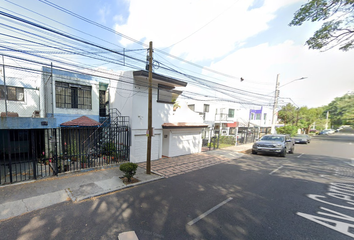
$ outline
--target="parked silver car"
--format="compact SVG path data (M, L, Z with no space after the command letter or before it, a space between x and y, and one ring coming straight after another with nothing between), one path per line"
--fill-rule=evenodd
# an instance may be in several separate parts
M310 143L311 139L311 137L309 135L305 134L298 134L293 137L295 141L295 143L303 143L307 144Z
M276 134L274 135L266 135L264 136L253 144L252 150L252 154L263 153L270 153L279 155L283 157L285 157L288 152L293 154L295 146L294 140L288 135L280 134Z

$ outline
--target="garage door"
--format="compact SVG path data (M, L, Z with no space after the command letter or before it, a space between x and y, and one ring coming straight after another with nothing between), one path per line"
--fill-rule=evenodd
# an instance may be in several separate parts
M146 161L147 149L147 136L145 135L136 135L135 134L134 139L133 155L132 157L134 162L141 162ZM160 145L160 135L155 135L152 139L152 144L151 148L152 148L151 160L154 160L159 159Z
M170 147L171 147L170 155L171 157L176 156L197 153L200 151L200 143L201 139L200 138L200 134L182 133L173 133Z

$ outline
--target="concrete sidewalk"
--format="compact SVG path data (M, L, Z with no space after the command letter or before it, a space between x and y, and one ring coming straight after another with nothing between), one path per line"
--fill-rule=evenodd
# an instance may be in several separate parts
M93 170L93 171L64 174L57 177L46 178L41 180L23 182L19 184L15 184L0 186L0 221L66 201L71 201L75 202L123 189L157 180L183 174L192 171L229 161L240 157L251 148L251 144L236 146L217 150L171 158L163 158L158 160L152 161L151 165L153 174L147 175L145 169L146 163L140 163L135 177L139 182L126 185L122 180L123 172L120 171L118 166Z
M135 177L139 182L126 185L121 178L124 174L119 169L119 165L114 167L95 170L87 172L71 173L65 174L58 177L53 177L40 180L24 182L23 183L0 186L0 221L6 219L21 215L25 213L47 207L52 205L70 200L74 202L79 201L108 193L122 189L131 187L163 178L162 176L155 174L149 175L145 173L145 169L138 167Z

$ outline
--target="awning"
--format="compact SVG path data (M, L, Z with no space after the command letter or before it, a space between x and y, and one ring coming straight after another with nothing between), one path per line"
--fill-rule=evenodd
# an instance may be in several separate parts
M88 116L82 116L78 118L64 123L60 124L60 126L65 127L94 127L99 126L102 124L92 119L87 117Z
M238 127L238 122L233 122L235 123L226 123L227 127Z

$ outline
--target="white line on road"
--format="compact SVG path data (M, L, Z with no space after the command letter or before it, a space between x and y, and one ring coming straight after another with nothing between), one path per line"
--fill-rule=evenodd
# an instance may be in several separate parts
M209 214L214 211L218 208L225 204L233 199L233 198L229 197L231 198L229 198L215 206L207 211L196 218L189 222L188 223L189 227L190 226L197 222L208 215Z
M279 167L271 172L271 173L268 174L271 175L282 168L284 167L282 166Z
M303 153L298 156L296 157L299 158L303 155L305 155Z
M346 162L348 163L347 164L354 167L354 158L351 158L351 163Z

